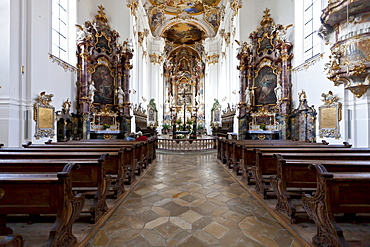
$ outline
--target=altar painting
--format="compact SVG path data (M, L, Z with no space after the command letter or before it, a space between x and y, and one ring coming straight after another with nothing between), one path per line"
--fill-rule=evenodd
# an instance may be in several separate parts
M114 78L111 73L108 67L107 67L103 65L99 65L96 69L92 76L92 80L94 81L96 90L95 92L94 99L94 103L111 104L113 104L114 100Z
M258 74L255 79L255 85L256 89L255 93L256 101L256 105L273 104L275 104L277 99L275 93L274 94L274 89L277 85L277 77L272 68L265 66L258 71Z

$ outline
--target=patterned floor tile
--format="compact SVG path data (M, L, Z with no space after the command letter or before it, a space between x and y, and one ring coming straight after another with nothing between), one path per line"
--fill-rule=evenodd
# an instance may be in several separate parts
M157 160L139 183L112 215L89 243L90 247L105 246L198 246L270 246L299 247L299 243L239 184L230 175L217 161L215 152L210 154L180 155L157 154Z

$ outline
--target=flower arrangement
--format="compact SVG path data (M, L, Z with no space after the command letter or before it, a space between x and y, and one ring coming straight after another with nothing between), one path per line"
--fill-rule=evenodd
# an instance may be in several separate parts
M260 124L259 128L262 130L266 130L266 125L264 124Z

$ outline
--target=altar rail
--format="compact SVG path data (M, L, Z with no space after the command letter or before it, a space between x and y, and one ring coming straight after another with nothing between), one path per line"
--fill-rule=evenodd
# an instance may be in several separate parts
M217 141L216 139L158 139L158 144L157 149L159 150L180 151L194 151L209 150L216 149Z

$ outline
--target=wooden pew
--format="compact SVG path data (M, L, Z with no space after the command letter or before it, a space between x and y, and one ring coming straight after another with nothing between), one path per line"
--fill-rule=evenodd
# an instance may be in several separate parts
M9 235L0 241L0 247L23 247L24 245L24 241L22 236L20 235Z
M76 164L68 163L61 172L50 174L46 173L30 174L0 174L0 187L3 192L0 201L1 210L0 221L0 234L5 235L12 234L12 229L6 226L6 214L52 214L56 215L56 220L50 232L48 242L45 246L75 246L77 240L72 231L72 226L75 220L78 216L83 208L85 199L82 194L73 195L70 176L73 168L76 168Z
M130 154L136 157L135 171L139 175L141 174L142 170L146 168L149 164L155 157L154 152L154 141L148 141L142 142L136 141L112 140L106 141L108 140L94 139L87 139L85 140L75 141L61 142L59 143L47 142L46 146L61 147L66 147L64 146L73 147L83 147L87 148L100 147L110 147L131 148L134 153ZM22 146L26 147L37 147L40 145L32 145L27 144ZM132 161L132 158L128 159ZM132 181L128 182L131 183ZM132 149L135 148L135 150Z
M56 173L62 170L66 163L75 163L79 168L74 170L71 175L71 179L73 190L83 194L86 192L93 192L94 196L91 208L86 212L90 214L90 222L95 223L109 210L106 202L107 194L111 184L111 176L106 176L105 163L107 154L102 154L99 159L84 159L86 160L78 159L73 160L71 159L67 160L61 159L15 159L0 159L0 172L3 173L19 173L23 172L28 173L36 173L40 172Z
M246 143L242 141L238 142L233 142L231 149L230 161L231 165L229 164L230 169L232 165L234 171L237 175L242 174L243 170L240 163L240 159L249 160L255 161L255 154L253 151L253 148L275 148L279 147L280 148L284 147L287 148L291 147L310 148L348 148L352 146L345 143L338 145L328 145L325 143L310 143L298 141L274 140L275 142L270 141L266 142L260 141L262 143L250 143L244 144ZM251 150L252 152L248 153L248 150Z
M366 213L370 213L370 172L328 172L324 166L319 164L314 164L313 166L317 173L317 190L315 196L305 194L302 199L302 203L310 218L314 220L316 224L317 230L316 234L313 238L313 243L317 246L349 246L344 237L342 229L338 225L335 219L334 214L342 213L347 214Z
M276 154L277 162L277 175L271 176L270 181L271 186L277 196L276 210L288 219L291 223L295 223L295 217L297 212L295 207L292 202L292 198L296 196L300 197L304 193L311 193L316 190L317 184L316 186L317 180L316 171L307 168L312 164L323 164L329 172L348 172L352 171L363 172L370 172L370 161L336 160L295 160L283 159L281 154Z
M91 144L95 145L96 144L113 145L122 144L130 144L142 143L146 145L148 145L148 151L149 155L148 160L149 163L153 163L151 162L156 159L156 152L157 140L159 140L155 137L151 137L146 141L145 142L139 141L126 141L122 139L112 139L108 140L100 139L82 139L74 141L62 142L52 142L52 140L45 142L45 144L58 145L69 144L73 145L86 144L91 145Z
M317 152L304 151L301 149L297 148L294 153L285 153L277 151L275 152L262 152L258 149L255 150L257 155L256 158L256 164L253 168L253 171L256 182L255 191L261 194L266 198L267 196L267 192L272 191L268 185L271 175L277 175L277 158L276 154L280 153L284 159L299 159L303 160L305 159L336 160L370 160L370 152L364 152L364 149L357 153L355 149L348 149L346 152L343 150L336 152L335 149L330 149L330 151L327 149L322 149L321 152L315 151ZM264 176L269 178L265 180Z
M328 142L324 141L320 143L310 143L302 141L284 140L233 140L221 139L223 140L218 139L218 158L221 162L225 164L227 159L226 155L227 156L231 157L234 153L233 148L229 146L234 144L241 146L239 147L243 147L243 145L247 145L253 147L273 147L279 145L297 146L296 145L310 146L314 145L319 146L324 146L329 144ZM346 142L345 141L344 146L345 147L352 146ZM241 160L241 157L237 158ZM335 145L329 145L332 146L337 146Z
M54 150L55 151L35 151L31 152L27 149L17 151L17 148L11 148L11 150L0 149L0 159L64 159L73 160L90 159L92 158L99 159L103 153L102 151L97 152L89 151L70 151L72 150L62 152ZM113 182L113 188L114 196L118 197L125 192L124 183L124 172L121 160L122 156L120 152L107 152L108 154L105 164L106 172L107 174L111 174L116 176L115 184Z
M255 179L252 172L252 168L256 163L256 155L255 148L263 149L267 149L288 148L294 148L294 151L296 148L305 149L319 149L317 148L324 149L344 148L348 149L352 146L347 143L336 145L330 145L318 143L314 143L298 142L292 141L290 142L281 142L278 144L271 145L272 142L267 142L264 144L256 144L240 145L240 149L242 149L242 157L238 159L243 159L244 161L243 163L237 162L236 165L237 169L241 170L243 180L247 182L247 184L251 184Z

